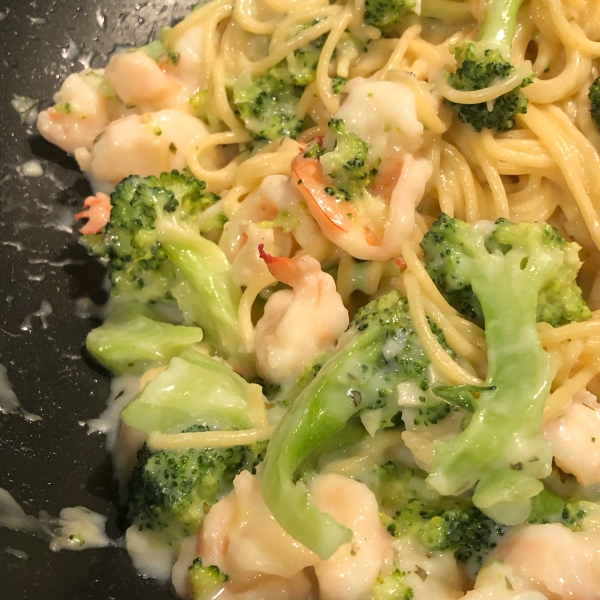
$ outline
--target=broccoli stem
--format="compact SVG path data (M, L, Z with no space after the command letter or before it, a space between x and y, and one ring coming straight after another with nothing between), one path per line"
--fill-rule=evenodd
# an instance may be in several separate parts
M217 245L200 236L189 234L166 223L159 223L157 229L161 243L169 259L183 274L196 293L195 295L183 294L184 298L179 300L185 313L189 312L193 320L204 329L207 338L217 351L227 358L239 356L242 349L241 337L239 333L237 312L241 295L239 287L234 283L226 257ZM172 291L177 296L177 290Z
M350 392L352 388L347 365L359 361L363 364L373 364L381 351L381 329L372 324L343 349L344 360L329 360L319 374L295 401L271 438L262 476L261 488L264 499L279 523L292 537L314 551L323 559L330 557L340 545L352 541L352 531L341 525L331 516L318 510L313 500L303 483L294 483L294 475L301 462L318 446L343 429L349 419L364 407Z
M528 260L524 252L512 250L505 256L489 255L483 248L480 254L488 254L471 260L465 256L466 267L472 274L472 287L481 304L485 320L489 367L486 385L495 386L496 390L482 393L471 421L465 430L452 441L437 443L432 472L427 480L443 495L457 495L469 489L489 472L507 469L522 470L524 475L546 476L544 471L550 460L546 445L537 435L541 426L544 405L549 392L551 376L549 355L542 348L536 329L536 309L538 298L540 273L548 272L547 257L532 255ZM520 263L527 260L525 267Z
M505 60L510 61L511 48L516 26L518 12L524 0L488 0L486 4L486 12L484 20L479 31L477 41L487 49L498 49Z

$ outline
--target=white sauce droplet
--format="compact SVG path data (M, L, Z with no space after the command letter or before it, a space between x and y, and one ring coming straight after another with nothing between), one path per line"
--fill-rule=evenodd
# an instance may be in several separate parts
M50 549L55 552L65 549L79 551L88 548L95 548L121 545L121 540L112 540L106 535L105 530L106 517L83 507L69 507L62 509L58 519L52 517L44 511L40 511L39 518L26 514L23 509L14 498L6 489L0 488L0 526L9 529L26 533L50 542ZM20 551L15 550L10 553L25 560L29 557Z
M171 575L171 570L176 558L178 549L178 544L169 545L160 535L148 530L141 531L134 526L130 526L126 532L126 548L132 560L134 567L142 576L156 579L164 582L168 581Z
M47 317L53 313L53 310L49 302L44 299L41 303L40 308L36 311L27 315L22 322L20 328L23 331L33 331L33 325L32 320L35 316L39 318L42 324L43 329L48 329Z
M79 49L77 45L71 37L67 35L68 41L68 45L61 49L61 55L63 59L68 60L74 60L79 53Z
M101 432L107 436L107 447L109 451L113 450L119 430L120 414L122 410L140 391L140 377L128 375L114 378L111 383L111 392L107 402L107 408L102 412L98 418L89 420L87 423L89 433Z
M104 13L100 7L99 7L95 13L96 21L98 24L100 28L104 29L106 22L106 17Z
M25 177L40 177L44 175L43 169L39 161L35 160L31 160L24 163L17 167L18 173Z
M31 422L41 421L41 416L25 411L22 407L8 377L7 370L5 366L0 363L0 412L7 414L15 414L20 413L27 420Z
M105 307L96 304L88 297L81 297L76 299L75 306L75 316L80 319L86 319L94 317L104 319L105 317Z
M14 94L11 103L12 107L16 110L20 117L21 123L22 123L30 127L36 123L38 115L39 100L20 95Z
M61 510L58 521L60 526L50 544L50 549L55 552L65 549L79 551L89 548L98 548L118 545L105 534L105 525L107 518L84 507L68 507Z
M6 547L4 551L9 554L14 556L15 557L24 561L26 561L29 559L29 555L25 552L11 547Z
M30 534L38 538L50 540L53 534L51 529L35 517L31 515L27 515L15 499L7 490L0 488L0 526L5 528Z

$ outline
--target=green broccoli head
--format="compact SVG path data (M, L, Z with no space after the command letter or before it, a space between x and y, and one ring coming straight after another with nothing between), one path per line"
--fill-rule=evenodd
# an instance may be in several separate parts
M409 537L415 539L432 551L450 551L462 562L474 562L480 566L483 559L496 545L498 537L504 534L505 529L486 516L467 499L455 500L445 500L427 485L422 476L411 470L390 461L374 468L363 476L365 482L375 495L382 513L381 520L391 535L398 538Z
M590 108L591 116L598 130L600 131L600 77L597 77L591 85L589 90L588 97L590 104Z
M326 40L327 35L323 35L308 43L306 46L298 48L287 58L287 67L293 79L293 83L298 86L307 86L315 80L317 67L322 49ZM318 19L314 21L306 26L307 27L318 23Z
M205 192L204 182L174 171L163 175L143 178L133 175L120 182L111 196L111 215L104 231L101 245L95 244L96 253L107 260L113 296L133 296L141 300L158 300L171 298L170 290L175 283L176 275L174 267L168 260L167 253L156 233L156 223L162 218L167 218L191 230L198 230L202 212L219 199L215 194Z
M478 509L467 502L441 502L437 505L431 505L414 497L388 521L387 531L394 537L412 537L432 551L452 551L458 560L465 562L475 559L480 565L484 558L497 544L498 537L504 534L504 528L485 515Z
M459 495L475 485L473 503L489 516L506 525L515 525L526 520L531 512L531 500L544 488L540 481L551 473L552 452L540 432L544 408L552 379L550 358L541 345L536 326L537 319L546 318L556 325L575 319L586 319L590 314L575 280L579 265L576 244L567 242L551 227L544 223L481 222L473 226L443 214L422 241L426 267L438 287L451 302L457 298L462 309L467 305L474 313L476 304L468 299L471 292L480 304L475 313L483 317L487 344L488 370L486 381L476 398L454 397L474 414L465 429L452 440L438 443L428 482L442 495ZM452 399L451 390L445 389L441 394Z
M185 323L199 325L204 331L205 339L217 353L233 360L241 371L249 372L247 357L244 353L239 332L237 315L241 291L234 281L228 260L217 245L201 235L209 226L222 226L223 220L215 220L214 211L206 211L218 201L217 195L205 191L205 183L173 170L156 177L131 176L119 183L111 196L112 207L109 221L100 236L94 236L92 247L95 253L106 260L111 281L113 299L163 305L180 308Z
M127 519L141 530L147 529L162 532L172 541L181 539L195 530L210 507L221 498L231 491L234 477L244 470L254 471L263 458L267 442L258 442L248 446L236 446L228 448L215 448L180 450L163 450L152 452L145 443L138 453L138 463L133 471L129 486ZM201 426L194 430L207 430Z
M365 5L365 9L363 19L366 24L372 26L379 28L385 28L391 25L397 24L405 14L414 8L417 4L412 0L366 0Z
M377 168L371 163L375 162L369 154L369 145L354 133L347 131L344 121L340 119L332 119L329 123L329 129L334 136L335 144L333 151L321 154L320 160L324 173L330 177L335 185L326 188L326 192L343 200L350 200L370 183L377 173Z
M455 47L454 51L457 62L457 68L455 72L448 75L448 80L451 86L460 91L472 91L487 88L500 79L506 78L514 69L513 65L504 58L498 49L485 48L480 44L471 42ZM521 89L533 81L529 78L524 80L519 86L495 99L491 111L487 102L472 104L451 103L456 110L461 121L470 124L479 132L485 128L500 131L508 131L514 127L516 116L527 112L528 102Z
M194 559L193 563L188 569L188 576L192 589L192 596L193 600L209 600L214 597L213 592L217 585L224 583L228 580L228 576L224 573L215 565L203 566L202 561L199 557Z
M576 280L581 263L578 256L579 246L575 243L564 240L553 227L545 223L511 223L505 220L498 220L493 225L481 223L478 227L491 229L484 242L487 249L490 253L505 254L512 248L522 248L529 251L539 250L559 253L562 266L559 272L539 289L536 316L538 322L546 322L556 327L574 321L582 321L590 318L591 312L584 301ZM483 315L480 302L474 293L469 279L462 275L459 267L466 251L467 230L468 226L460 221L442 214L425 236L421 244L424 253L425 267L436 285L451 305L465 316L479 325L483 325Z
M303 119L297 115L296 108L304 88L296 82L294 77L287 67L280 65L276 65L253 79L248 86L240 90L234 90L233 97L233 104L236 111L255 140L273 140L279 137L286 136L295 139L303 128Z
M515 68L510 61L512 44L519 10L523 0L488 0L485 5L485 16L476 41L463 43L454 48L454 53L458 64L456 72L448 75L449 84L459 91L471 91L484 89L509 76ZM487 102L472 105L452 103L462 121L471 124L478 132L485 128L506 131L514 128L516 116L527 112L527 100L523 95L521 88L532 82L531 78L526 78L515 88L495 99L490 111Z

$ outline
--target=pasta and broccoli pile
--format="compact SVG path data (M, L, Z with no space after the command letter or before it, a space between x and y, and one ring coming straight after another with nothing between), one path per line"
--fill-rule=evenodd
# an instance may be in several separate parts
M127 505L127 547L136 565L153 563L155 578L170 580L180 597L193 599L334 600L532 600L600 597L600 153L600 4L595 0L215 0L195 6L185 18L145 46L115 54L105 67L71 74L37 124L42 134L76 158L98 192L84 202L82 243L107 266L112 291L106 321L86 338L90 355L136 391L121 398L120 427L110 444Z

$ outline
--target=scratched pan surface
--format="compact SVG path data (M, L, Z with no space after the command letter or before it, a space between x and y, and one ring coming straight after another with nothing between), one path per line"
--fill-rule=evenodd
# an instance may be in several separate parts
M73 216L89 189L74 160L43 140L35 130L23 125L10 103L14 94L40 99L45 108L67 74L80 70L91 54L91 66L102 67L116 45L145 44L161 26L174 23L192 2L166 2L78 0L0 0L0 360L24 409L42 417L39 422L28 422L21 416L0 414L0 486L10 491L27 513L37 515L41 509L56 517L62 507L82 505L109 517L107 531L112 538L120 536L116 491L101 435L89 435L82 423L100 413L108 393L109 379L91 367L82 352L85 337L94 320L75 316L78 297L102 302L104 270L88 258L78 244ZM171 598L167 589L136 575L124 550L114 548L52 553L45 542L20 533L0 529L0 599L5 600L121 600L135 598L155 600ZM16 167L32 159L40 163L45 175L37 178L20 177ZM27 561L14 555L13 549L27 553Z

